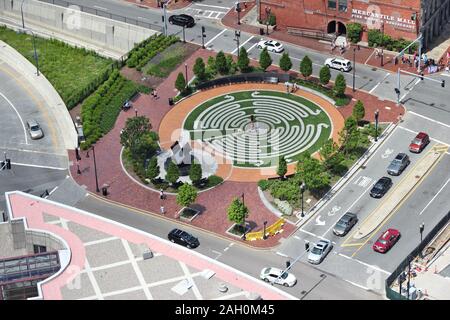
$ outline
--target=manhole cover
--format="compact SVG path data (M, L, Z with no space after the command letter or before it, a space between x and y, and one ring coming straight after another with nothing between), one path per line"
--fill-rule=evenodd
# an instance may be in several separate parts
M435 103L434 102L432 103L428 104L431 106L435 106Z
M300 292L302 293L300 294L304 295L308 292L304 290Z
M379 69L375 68L370 69L373 71L377 71Z

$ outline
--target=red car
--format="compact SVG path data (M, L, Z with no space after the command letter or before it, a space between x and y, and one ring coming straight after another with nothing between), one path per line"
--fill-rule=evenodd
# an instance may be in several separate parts
M409 146L409 151L412 152L419 153L429 144L430 140L428 134L423 132L419 132Z
M378 239L373 246L373 250L381 253L385 253L397 242L400 237L401 236L399 231L395 229L389 229L383 233Z

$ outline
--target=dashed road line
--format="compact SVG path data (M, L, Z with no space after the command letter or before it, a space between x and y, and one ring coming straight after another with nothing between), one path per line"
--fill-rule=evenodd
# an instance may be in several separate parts
M238 47L240 48L242 47L252 39L255 37L253 36L251 36L251 37L247 39L247 40L243 43ZM236 52L237 52L238 48L235 49L230 53L233 54Z
M16 163L12 162L12 165L23 166L33 167L38 168L50 169L55 170L59 170L64 171L68 169L66 168L61 168L49 166L36 165L32 164Z
M373 94L371 93L376 90L380 84L384 82L386 78L390 75L390 73L386 73L386 74L383 79L374 86L369 92L369 94Z
M414 112L412 111L408 111L409 114L413 114L414 115L422 118L437 124L444 126L448 128L450 128L450 125L447 124L433 119L422 115Z
M413 85L400 99L400 101L403 101L406 96L410 93L419 82L421 82L420 78L419 80L418 78L415 83Z
M419 214L419 216L423 214L423 213L434 200L439 194L446 186L450 181L450 177L446 182L440 189L437 193L429 202Z

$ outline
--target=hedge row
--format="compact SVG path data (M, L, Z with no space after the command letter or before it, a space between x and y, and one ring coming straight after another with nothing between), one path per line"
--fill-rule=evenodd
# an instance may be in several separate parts
M383 35L381 31L377 30L368 30L368 43L370 47L377 46L382 46L390 51L396 51L398 52L402 50L406 47L411 44L411 41L406 40L402 38L395 39L385 34ZM418 47L416 43L410 47L410 53L416 51Z
M315 82L302 79L299 78L292 81L299 85L312 89L321 93L325 95L330 98L336 102L336 106L342 106L346 105L350 102L350 98L346 96L347 97L340 97L336 96L332 89L321 85L321 84Z
M135 68L139 71L155 56L160 52L161 52L174 43L176 43L179 39L175 35L165 36L161 34L159 35L154 35L145 40L139 44L131 50L127 60L127 66L131 68Z
M125 101L130 98L138 92L138 88L133 82L128 80L121 76L118 70L114 70L107 81L102 85L90 96L83 102L81 111L84 133L87 141L82 145L82 149L86 149L107 133L112 129Z

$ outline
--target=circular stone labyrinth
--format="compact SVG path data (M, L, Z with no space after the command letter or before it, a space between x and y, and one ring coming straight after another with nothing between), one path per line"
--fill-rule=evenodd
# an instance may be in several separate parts
M199 105L189 112L183 123L183 129L189 132L191 140L203 142L230 161L236 167L269 167L276 166L280 156L284 156L288 162L296 161L298 156L305 151L312 153L316 152L326 140L331 137L333 127L330 118L326 112L315 103L302 97L284 92L261 90L234 92L215 97Z

